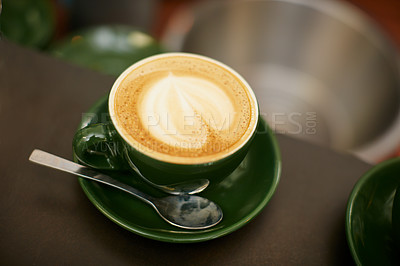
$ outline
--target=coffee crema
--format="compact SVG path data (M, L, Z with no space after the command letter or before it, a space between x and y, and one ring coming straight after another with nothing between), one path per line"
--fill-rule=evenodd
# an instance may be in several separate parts
M132 66L122 74L115 84L110 95L110 112L117 129L123 138L132 146L144 154L159 160L173 163L186 164L196 164L208 162L224 158L235 151L246 143L255 130L258 118L258 110L255 96L246 82L229 68L214 60L191 54L176 53L157 56L140 62Z

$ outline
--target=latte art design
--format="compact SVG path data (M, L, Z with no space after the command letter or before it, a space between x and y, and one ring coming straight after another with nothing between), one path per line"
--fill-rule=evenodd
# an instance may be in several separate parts
M220 88L215 84L210 81L191 76L177 76L170 72L166 77L162 78L144 90L144 95L138 107L138 115L143 127L148 130L149 134L157 140L177 148L183 148L191 146L198 149L205 145L213 133L221 135L235 134L234 123L233 122L237 119L233 105L229 96Z
M113 117L113 121L120 135L132 146L144 154L164 161L176 163L203 163L222 158L243 145L253 133L257 124L258 112L255 96L247 84L218 63L208 61L198 57L182 56L176 56L172 58L160 58L135 66L124 78L117 82L110 96L110 113Z

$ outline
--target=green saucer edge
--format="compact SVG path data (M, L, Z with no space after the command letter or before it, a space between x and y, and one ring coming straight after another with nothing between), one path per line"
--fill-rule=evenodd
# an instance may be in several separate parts
M268 139L270 140L275 160L274 164L275 168L274 174L272 178L273 182L270 187L268 192L262 201L258 205L257 207L239 221L227 227L221 229L211 234L201 235L202 230L198 231L194 230L190 239L186 238L181 238L167 237L146 233L146 230L142 230L128 226L116 218L105 208L97 200L90 192L88 188L86 187L85 182L89 182L85 179L79 177L79 183L85 194L94 206L104 215L116 224L129 231L143 237L164 242L175 243L192 243L208 241L214 239L227 235L239 229L250 222L254 218L263 210L271 199L275 192L280 180L282 164L279 146L275 136L268 124L260 117L260 122L263 123L268 131ZM106 95L97 100L89 109L86 113L94 113L96 109L98 109L108 97L108 95ZM85 125L81 121L77 129L77 130ZM197 236L195 232L199 233ZM76 158L73 159L77 162Z

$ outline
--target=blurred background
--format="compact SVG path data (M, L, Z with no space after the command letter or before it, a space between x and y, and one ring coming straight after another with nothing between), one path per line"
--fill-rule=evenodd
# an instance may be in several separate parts
M262 115L276 132L288 135L341 151L348 151L373 164L393 156L400 156L400 69L399 65L400 27L400 1L394 0L218 0L1 0L0 30L3 38L23 46L43 52L73 64L116 77L131 64L150 55L168 51L184 51L206 55L226 63L243 75L253 88L259 101Z

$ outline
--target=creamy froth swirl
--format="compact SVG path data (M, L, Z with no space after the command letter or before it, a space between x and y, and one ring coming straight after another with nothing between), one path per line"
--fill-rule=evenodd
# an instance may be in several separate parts
M141 152L159 160L176 163L202 163L222 158L240 148L251 136L256 126L258 111L254 94L245 82L223 66L213 61L205 61L202 57L184 54L180 54L172 57L160 57L130 68L115 83L110 96L110 113L119 132L126 141Z
M174 147L183 148L188 147L189 144L194 144L196 148L200 148L207 144L210 131L218 131L222 134L229 134L230 130L234 131L235 129L230 127L235 124L230 119L231 114L236 113L228 95L214 83L197 77L189 76L176 76L170 72L167 76L162 78L149 87L138 106L139 111L138 115L143 127L148 129L149 133L156 139Z

